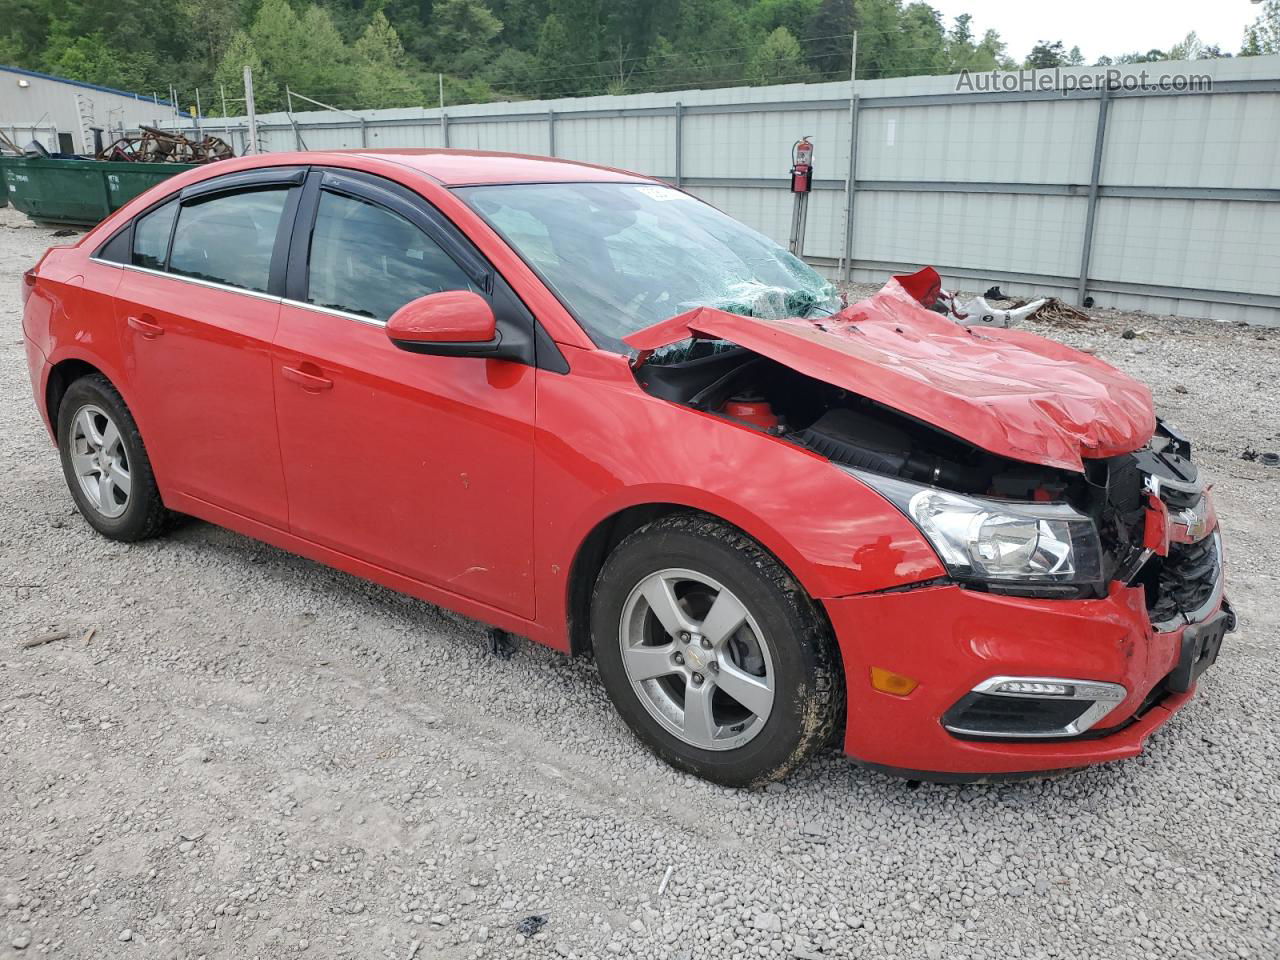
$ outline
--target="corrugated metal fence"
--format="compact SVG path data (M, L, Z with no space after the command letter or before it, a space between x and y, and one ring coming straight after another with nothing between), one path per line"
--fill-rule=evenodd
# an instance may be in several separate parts
M807 134L814 139L817 177L808 215L805 257L834 275L844 264L854 280L880 281L889 273L933 263L952 286L978 290L998 281L1009 294L1055 294L1075 302L1280 326L1280 56L1129 66L1091 89L1084 86L1095 67L973 77L920 77L847 83L755 87L422 109L268 114L258 122L262 150L445 146L533 153L618 166L665 178L785 243L793 206L787 174L792 142ZM205 132L227 132L242 149L247 129L243 119L205 121ZM848 190L852 153L856 173Z

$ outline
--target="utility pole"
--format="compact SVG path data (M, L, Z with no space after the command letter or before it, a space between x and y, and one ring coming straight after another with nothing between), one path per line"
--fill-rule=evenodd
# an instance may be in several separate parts
M443 73L438 73L439 95L440 119L442 133L443 147L449 147L448 119L444 109L445 105L443 83Z
M249 142L246 146L246 153L255 154L259 153L256 119L256 114L254 98L251 66L245 65L243 69L243 74Z
M199 87L195 87L196 112L195 123L198 139L203 139L203 132L201 122L201 115L202 111Z
M849 110L849 160L845 192L845 235L841 259L840 278L847 283L851 279L853 236L853 216L856 168L856 134L858 115L858 100L856 92L856 71L858 34L856 30L852 37L851 56Z

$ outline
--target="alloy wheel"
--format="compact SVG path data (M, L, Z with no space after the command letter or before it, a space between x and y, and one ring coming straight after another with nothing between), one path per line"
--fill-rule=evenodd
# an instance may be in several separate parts
M775 697L773 660L768 641L741 600L720 583L697 571L667 568L645 577L631 592L623 608L619 634L623 664L632 687L649 713L677 738L699 749L722 751L742 747L761 732L773 708Z
M116 518L123 514L128 506L131 487L131 477L129 461L118 426L102 408L93 404L86 404L77 411L72 421L69 440L72 467L83 494L91 507L103 517Z

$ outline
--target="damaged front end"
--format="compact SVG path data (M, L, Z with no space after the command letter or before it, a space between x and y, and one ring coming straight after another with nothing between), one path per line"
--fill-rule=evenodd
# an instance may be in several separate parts
M1151 628L1162 633L1200 622L1222 605L1222 560L1212 503L1183 438L1155 418L1147 389L1094 357L1022 332L966 329L926 309L895 279L874 297L824 318L743 316L707 306L689 311L626 338L639 351L635 375L644 389L654 396L732 421L823 457L877 491L907 516L932 544L953 582L968 589L1029 598L1104 599L1116 584L1143 589Z

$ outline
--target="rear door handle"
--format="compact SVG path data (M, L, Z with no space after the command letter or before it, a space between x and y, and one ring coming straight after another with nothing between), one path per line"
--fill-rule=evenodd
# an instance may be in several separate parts
M286 366L282 366L282 372L285 378L312 392L333 388L333 381L317 373L310 372L305 369ZM303 364L302 367L310 367L315 370L320 369L312 364Z
M146 339L154 339L164 334L164 328L155 322L153 317L147 313L140 316L129 316L127 320L128 326L137 331Z

